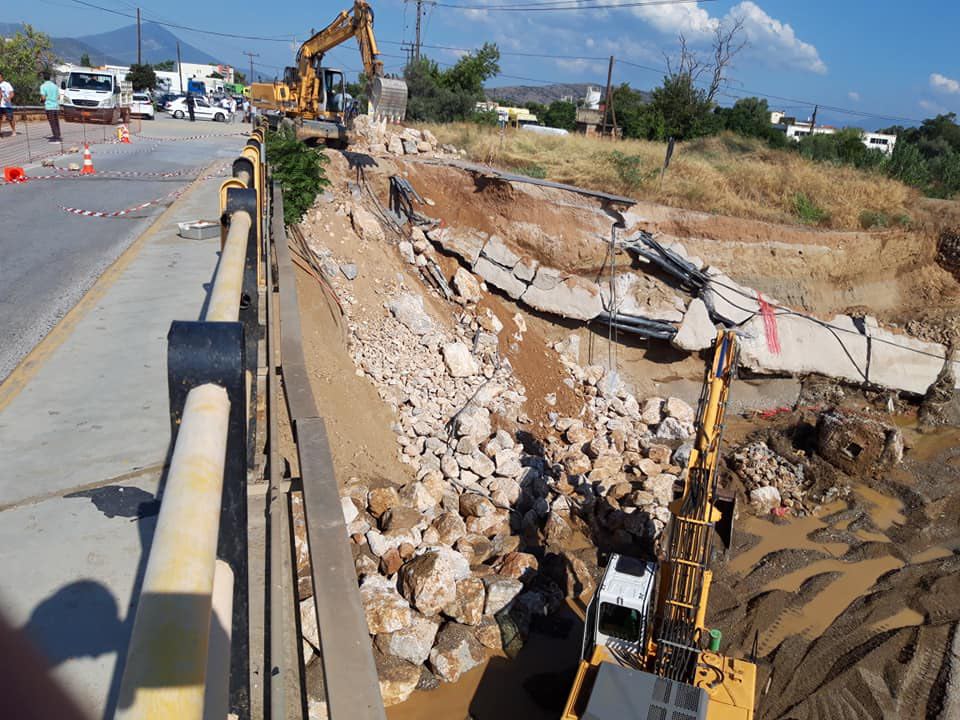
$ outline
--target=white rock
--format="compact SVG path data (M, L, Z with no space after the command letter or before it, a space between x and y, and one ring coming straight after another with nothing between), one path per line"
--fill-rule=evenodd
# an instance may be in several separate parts
M378 574L372 574L365 577L360 587L360 593L370 634L388 633L397 631L409 625L413 617L413 612L406 601L397 591L394 583Z
M694 352L711 347L716 337L716 329L710 319L707 308L701 299L695 298L690 303L684 316L677 333L671 341L673 346L686 351Z
M490 575L482 577L487 591L484 613L490 615L497 613L513 600L523 589L523 583L519 580L498 575Z
M359 513L356 506L350 497L341 497L341 503L345 524L349 525L351 523L358 517Z
M399 242L397 246L402 258L409 264L414 264L416 261L416 257L414 252L413 245L408 241L404 240Z
M769 486L759 486L750 491L750 503L761 513L766 513L781 505L782 499L779 490L775 487L771 485Z
M457 378L469 377L477 374L480 368L477 362L466 345L460 342L455 342L444 345L442 351L444 361L448 371L451 376Z
M422 296L412 293L404 293L390 300L387 307L396 319L417 335L425 335L434 329L433 322L424 309Z
M481 254L493 262L502 267L507 269L511 269L516 265L520 258L505 242L500 236L494 234L490 236L483 248Z
M511 270L507 269L483 256L481 256L473 266L474 271L488 283L504 291L513 299L519 299L528 289L528 285L514 276Z
M664 402L662 398L653 397L648 399L644 403L640 418L642 422L648 425L655 425L659 423L661 419L662 409Z
M657 427L655 437L662 440L683 440L693 434L694 429L692 424L683 422L674 417L666 417Z
M354 206L351 215L352 224L355 231L363 240L371 242L383 242L385 238L384 231L376 217L371 213L365 209L359 206Z
M480 301L482 297L479 283L473 275L463 267L458 267L452 281L454 289L465 301L475 303Z
M428 657L439 627L439 622L414 612L411 621L407 626L391 633L381 634L376 635L376 645L383 653L401 658L418 665L424 663Z
M672 417L684 423L694 423L695 415L693 408L683 400L675 397L669 397L664 404L663 411L668 417Z
M574 319L591 320L603 311L603 304L599 286L594 283L575 276L569 277L549 289L538 286L538 280L543 276L553 278L542 266L538 271L533 284L529 285L521 297L522 301L536 309Z

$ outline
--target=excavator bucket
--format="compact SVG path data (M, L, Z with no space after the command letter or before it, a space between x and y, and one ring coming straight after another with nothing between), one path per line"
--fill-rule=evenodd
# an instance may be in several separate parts
M407 103L408 92L406 82L401 79L390 79L375 77L372 84L371 93L371 101L374 118L378 120L384 118L389 122L400 122L404 120Z

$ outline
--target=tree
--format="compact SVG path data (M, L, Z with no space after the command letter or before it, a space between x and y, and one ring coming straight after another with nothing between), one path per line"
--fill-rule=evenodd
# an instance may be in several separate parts
M52 43L48 35L35 30L30 24L25 24L12 38L6 39L0 37L0 72L3 72L5 79L13 85L19 104L30 104L39 98L40 75L44 72L49 72L58 60L52 50Z
M437 63L424 56L406 65L404 75L408 88L407 116L413 120L448 122L467 119L473 115L477 102L483 99L483 83L499 71L499 51L495 45L488 43L474 53L464 55L452 68L441 71Z
M464 54L453 67L441 74L440 79L441 85L457 92L469 93L479 100L483 95L483 83L500 72L499 64L500 54L496 45L491 43L485 43L482 47L474 53Z
M542 116L537 116L541 118L547 126L569 130L575 130L576 126L576 107L573 102L559 101L555 101L547 107Z
M224 76L218 72L214 71L207 75L208 78L219 79L224 79Z
M132 64L126 78L132 83L134 91L152 90L157 86L157 77L153 68L148 64Z
M152 64L155 71L160 71L171 72L176 70L176 62L173 60L166 60L161 62Z
M656 139L662 137L662 132L653 127L656 123L641 93L633 90L628 84L624 83L614 88L612 94L612 102L618 124L626 138L643 139Z
M92 63L90 57L88 53L84 52L81 56L79 62L80 65L86 67L91 67Z
M234 70L234 76L235 82L241 84L246 84L246 76L244 72L238 70ZM156 70L161 68L154 66Z
M922 154L915 144L903 141L896 144L889 161L888 174L893 178L912 186L923 187L929 182L929 170Z
M662 86L653 90L649 111L653 114L655 121L649 128L657 127L657 136L648 139L664 140L671 137L677 140L686 140L711 134L719 128L720 123L719 118L711 113L712 103L706 90L696 87L692 76L687 72L666 76Z
M654 90L649 110L653 115L646 121L648 136L652 139L665 139L669 137L682 140L708 135L718 131L722 126L722 119L711 113L716 95L727 80L727 75L734 58L746 47L747 42L741 39L744 23L743 19L735 17L716 26L713 41L711 59L705 61L689 48L683 35L679 36L680 51L677 59L665 54L667 73L662 86Z

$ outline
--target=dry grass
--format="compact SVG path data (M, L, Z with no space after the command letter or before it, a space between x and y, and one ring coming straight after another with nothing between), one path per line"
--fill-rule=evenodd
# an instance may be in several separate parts
M666 147L659 143L632 140L613 142L578 135L550 136L507 130L502 141L498 129L466 123L429 126L441 142L465 149L471 159L554 180L673 206L746 218L785 223L815 222L820 227L844 230L860 229L864 213L882 214L891 224L906 223L916 211L919 195L914 189L875 173L807 161L795 153L771 149L762 142L730 134L678 144L661 189L659 185L659 171ZM811 220L810 207L822 212L812 214L820 220Z

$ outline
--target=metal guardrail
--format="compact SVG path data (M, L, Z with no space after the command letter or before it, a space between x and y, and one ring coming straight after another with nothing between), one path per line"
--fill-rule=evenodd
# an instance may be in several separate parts
M292 551L289 490L299 485L303 495L325 694L331 720L385 720L377 673L344 520L326 429L311 389L303 351L295 274L284 228L282 195L278 184L267 177L262 130L257 129L233 165L232 177L221 185L221 255L201 321L172 323L168 337L168 375L173 441L173 452L135 618L115 716L124 720L222 720L227 717L303 720L306 707ZM247 514L248 474L254 463L258 393L266 395L267 550L263 559L266 587L248 579ZM300 477L284 481L285 464L279 452L279 403L285 402L296 448ZM269 610L265 617L250 617L250 592L263 592ZM263 656L251 657L251 633L263 633Z
M135 617L116 716L124 720L148 718L187 720L227 717L228 711L243 719L249 716L249 665L246 496L252 389L250 361L256 371L256 344L259 334L257 307L261 228L262 131L256 130L234 165L234 178L221 186L222 221L226 235L203 321L172 323L168 338L168 381L172 420L173 452Z

